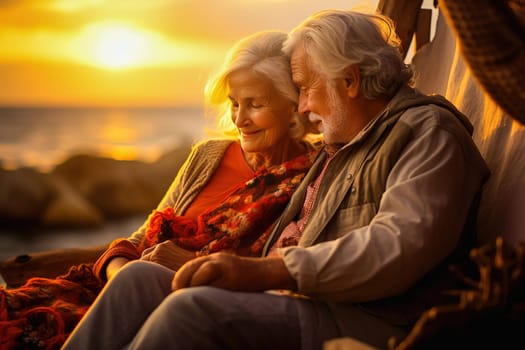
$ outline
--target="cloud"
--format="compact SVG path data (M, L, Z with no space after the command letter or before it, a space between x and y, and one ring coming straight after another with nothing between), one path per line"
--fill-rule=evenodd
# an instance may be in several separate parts
M141 100L145 103L159 103L187 101L193 103L201 100L202 87L208 73L219 65L228 48L241 38L256 31L271 29L290 30L311 14L324 8L349 8L358 4L368 4L370 9L378 0L223 0L219 1L199 0L0 0L0 74L2 81L0 88L0 104L18 103L57 104L108 103L104 99L122 90L119 102L123 103ZM97 31L89 29L104 23L125 23L136 38L145 40L152 45L147 50L150 59L144 59L145 64L131 64L121 71L106 64L106 69L96 68L97 58L92 55L98 46L115 60L120 52L111 53L96 41ZM117 31L107 29L102 35ZM122 86L112 77L119 78ZM147 93L140 89L148 86Z
M219 1L199 0L36 0L0 0L0 7L4 7L0 14L0 26L40 28L71 29L82 27L90 23L105 20L125 20L130 21L149 30L155 30L167 35L174 35L192 37L212 37L222 40L233 40L262 29L277 29L288 30L299 23L307 16L318 10L326 8L349 8L356 4L376 4L375 0L331 0L327 1L309 0L223 0Z

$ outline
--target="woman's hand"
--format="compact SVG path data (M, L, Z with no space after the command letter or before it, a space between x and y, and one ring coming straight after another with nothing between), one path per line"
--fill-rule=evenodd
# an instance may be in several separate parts
M112 259L111 259L108 264L106 268L106 274L107 280L110 280L126 263L130 261L129 259L122 257L116 257Z
M208 285L233 290L254 292L275 289L281 289L296 290L297 286L296 282L289 273L281 257L269 257L261 258L243 257L227 253L215 253L209 255L196 258L186 264L177 271L172 282L172 289L173 291L183 288L195 286Z
M141 260L144 260L158 263L166 267L176 271L184 264L188 261L193 259L196 257L195 252L186 250L178 246L171 241L168 240L158 244L152 249L148 253L141 257Z

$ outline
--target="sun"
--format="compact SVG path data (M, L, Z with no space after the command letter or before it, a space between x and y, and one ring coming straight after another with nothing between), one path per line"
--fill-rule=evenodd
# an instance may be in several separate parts
M97 53L98 61L105 66L112 68L122 68L131 66L139 61L140 52L144 49L144 43L141 37L131 29L122 27L120 28L113 28L107 29L107 34L101 37L97 49Z
M102 67L112 69L121 69L139 66L146 64L149 58L147 57L151 43L151 39L148 33L135 28L133 26L116 23L103 23L92 26L89 30L90 40L92 44L94 57L93 58L95 64Z
M76 62L108 70L117 70L158 67L181 67L209 65L214 61L221 59L224 53L224 48L213 43L193 41L182 36L168 36L164 33L135 25L133 22L108 20L92 23L82 28L82 31L61 51L68 52Z

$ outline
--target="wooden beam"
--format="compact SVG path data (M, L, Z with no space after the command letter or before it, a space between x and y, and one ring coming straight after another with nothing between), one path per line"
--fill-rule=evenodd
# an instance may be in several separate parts
M415 35L415 51L417 51L426 44L430 41L431 32L431 28L432 10L430 9L420 9L418 17L416 30Z
M417 27L418 16L423 0L380 0L377 7L378 12L389 17L393 20L396 27L396 31L402 42L403 57L406 57L411 42Z
M97 246L86 248L69 248L36 253L28 255L22 255L5 260L0 262L0 274L4 280L7 288L15 288L21 286L31 277L37 277L54 278L67 272L71 266L78 265L84 263L94 263L103 252L107 249L108 245Z

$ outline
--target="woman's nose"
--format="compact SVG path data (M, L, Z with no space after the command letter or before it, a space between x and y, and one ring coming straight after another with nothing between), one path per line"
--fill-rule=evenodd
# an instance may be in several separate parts
M247 110L246 109L246 108L239 106L234 114L234 121L235 125L240 126L244 125L249 119Z

